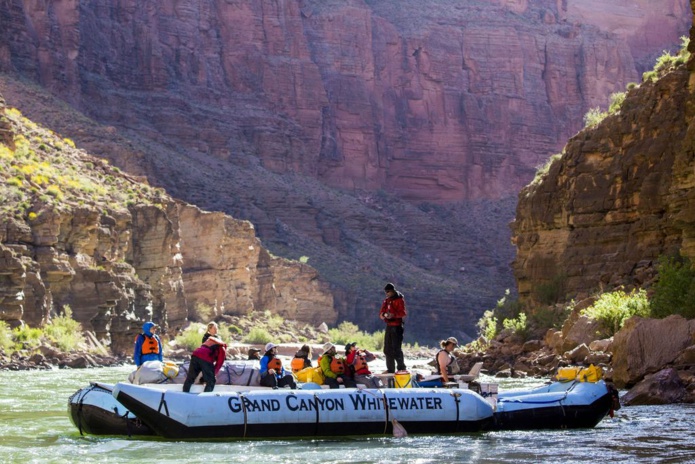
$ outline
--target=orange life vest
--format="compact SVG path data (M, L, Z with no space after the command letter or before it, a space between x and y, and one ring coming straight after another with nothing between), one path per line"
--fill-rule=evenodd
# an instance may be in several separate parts
M277 373L281 372L282 368L282 363L280 359L276 357L275 357L268 361L268 369L275 369Z
M305 368L305 359L296 357L292 359L291 364L291 368L293 373L295 373Z
M153 336L149 336L143 333L136 336L136 340L141 334L144 338L141 348L141 354L158 354L160 349L159 344L157 338Z
M368 365L366 361L366 357L362 354L360 353L355 356L354 361L354 367L355 371L358 371L362 369L368 368Z
M336 358L338 357L333 357L331 360L330 368L332 372L336 374L341 375L345 373L345 365L342 359Z

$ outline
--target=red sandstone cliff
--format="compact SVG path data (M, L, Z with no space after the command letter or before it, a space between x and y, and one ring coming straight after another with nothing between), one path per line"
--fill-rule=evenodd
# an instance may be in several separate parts
M547 175L521 191L513 231L517 246L517 256L514 265L520 296L538 300L537 290L546 285L563 284L563 297L571 298L599 289L610 289L619 285L640 286L651 281L658 256L679 253L695 260L695 112L695 62L692 55L687 65L681 65L655 82L647 81L629 92L619 112L608 117L596 127L583 130L569 141L561 158L552 164ZM695 52L695 29L691 29L689 50Z
M412 299L414 326L422 330L446 321L471 332L474 320L512 283L507 264L513 256L505 223L511 218L514 193L529 181L536 166L580 128L582 114L638 76L655 54L675 44L689 23L686 0L587 2L583 0L418 1L380 2L319 0L150 2L96 0L92 2L22 2L16 0L0 3L0 70L33 79L126 139L126 145L105 143L102 128L85 128L71 118L57 118L51 126L69 134L79 143L190 203L252 221L267 246L278 254L295 257L305 255L331 282L341 316L370 326L384 280L397 280ZM9 101L37 119L50 116L40 110L33 114L25 92L9 85L2 90Z

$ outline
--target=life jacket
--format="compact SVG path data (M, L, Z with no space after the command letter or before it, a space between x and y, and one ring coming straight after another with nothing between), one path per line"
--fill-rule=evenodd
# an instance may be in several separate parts
M279 358L275 357L274 357L268 361L268 369L275 369L277 373L280 373L282 369L282 362Z
M143 338L143 342L141 346L141 354L145 355L146 354L158 354L160 350L159 341L155 336L149 336L141 332L136 338L142 336Z
M341 375L345 373L345 364L343 360L336 357L333 357L331 360L330 368L332 372L336 374Z
M368 363L367 365L366 357L361 352L357 354L356 353L353 363L354 369L356 372L361 370L364 369L368 368Z
M305 368L305 358L296 357L292 359L291 364L291 368L293 373L299 372Z
M435 374L441 374L441 370L438 359L440 352L446 352L449 358L449 360L446 366L447 374L452 375L459 371L458 366L456 359L451 353L444 349L440 349L436 354L434 359L436 371ZM454 362L457 365L454 368Z

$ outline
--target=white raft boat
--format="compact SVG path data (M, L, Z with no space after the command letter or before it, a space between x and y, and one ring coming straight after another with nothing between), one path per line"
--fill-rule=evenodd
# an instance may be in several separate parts
M575 380L568 382L557 382L530 390L505 392L498 395L496 410L494 416L494 429L499 430L560 429L573 428L593 428L607 415L620 408L617 390L602 380L595 382L582 382Z
M159 436L172 439L217 439L285 437L341 436L393 434L393 419L404 426L409 434L447 434L479 431L491 427L494 407L481 396L469 390L453 389L354 389L316 390L262 389L243 391L215 391L208 393L192 394L118 382L112 391L115 399L138 417L142 422Z

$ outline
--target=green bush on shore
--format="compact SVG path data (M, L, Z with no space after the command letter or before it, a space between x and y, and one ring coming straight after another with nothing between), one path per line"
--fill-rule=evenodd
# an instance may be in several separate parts
M675 256L677 257L661 257L657 266L658 280L654 286L654 294L651 300L652 316L659 318L663 318L673 314L678 314L688 319L695 318L695 271L690 260L686 257Z
M63 351L72 351L81 344L84 340L81 324L72 318L72 310L67 304L63 309L63 315L53 318L50 323L45 326L43 331L46 338L53 344Z
M0 349L3 353L8 354L13 351L14 343L12 335L12 331L6 322L0 320Z
M253 327L249 332L242 340L246 343L255 344L265 344L269 342L273 341L273 336L265 328L259 327Z
M621 290L602 294L593 305L581 311L580 315L585 315L600 322L603 327L612 335L621 329L626 319L633 316L650 317L650 306L645 289L639 290L634 290L628 294Z
M47 342L65 352L72 351L85 341L80 324L72 318L72 313L69 306L65 306L63 315L53 318L44 328L33 328L26 324L11 330L5 321L0 321L0 349L7 355L17 351L24 350L32 351L37 349L42 343Z
M360 330L358 326L353 323L348 321L344 321L336 328L329 329L330 342L334 344L340 353L344 345L350 342L356 342L359 347L372 351L377 351L383 349L384 331L378 331L370 334Z

